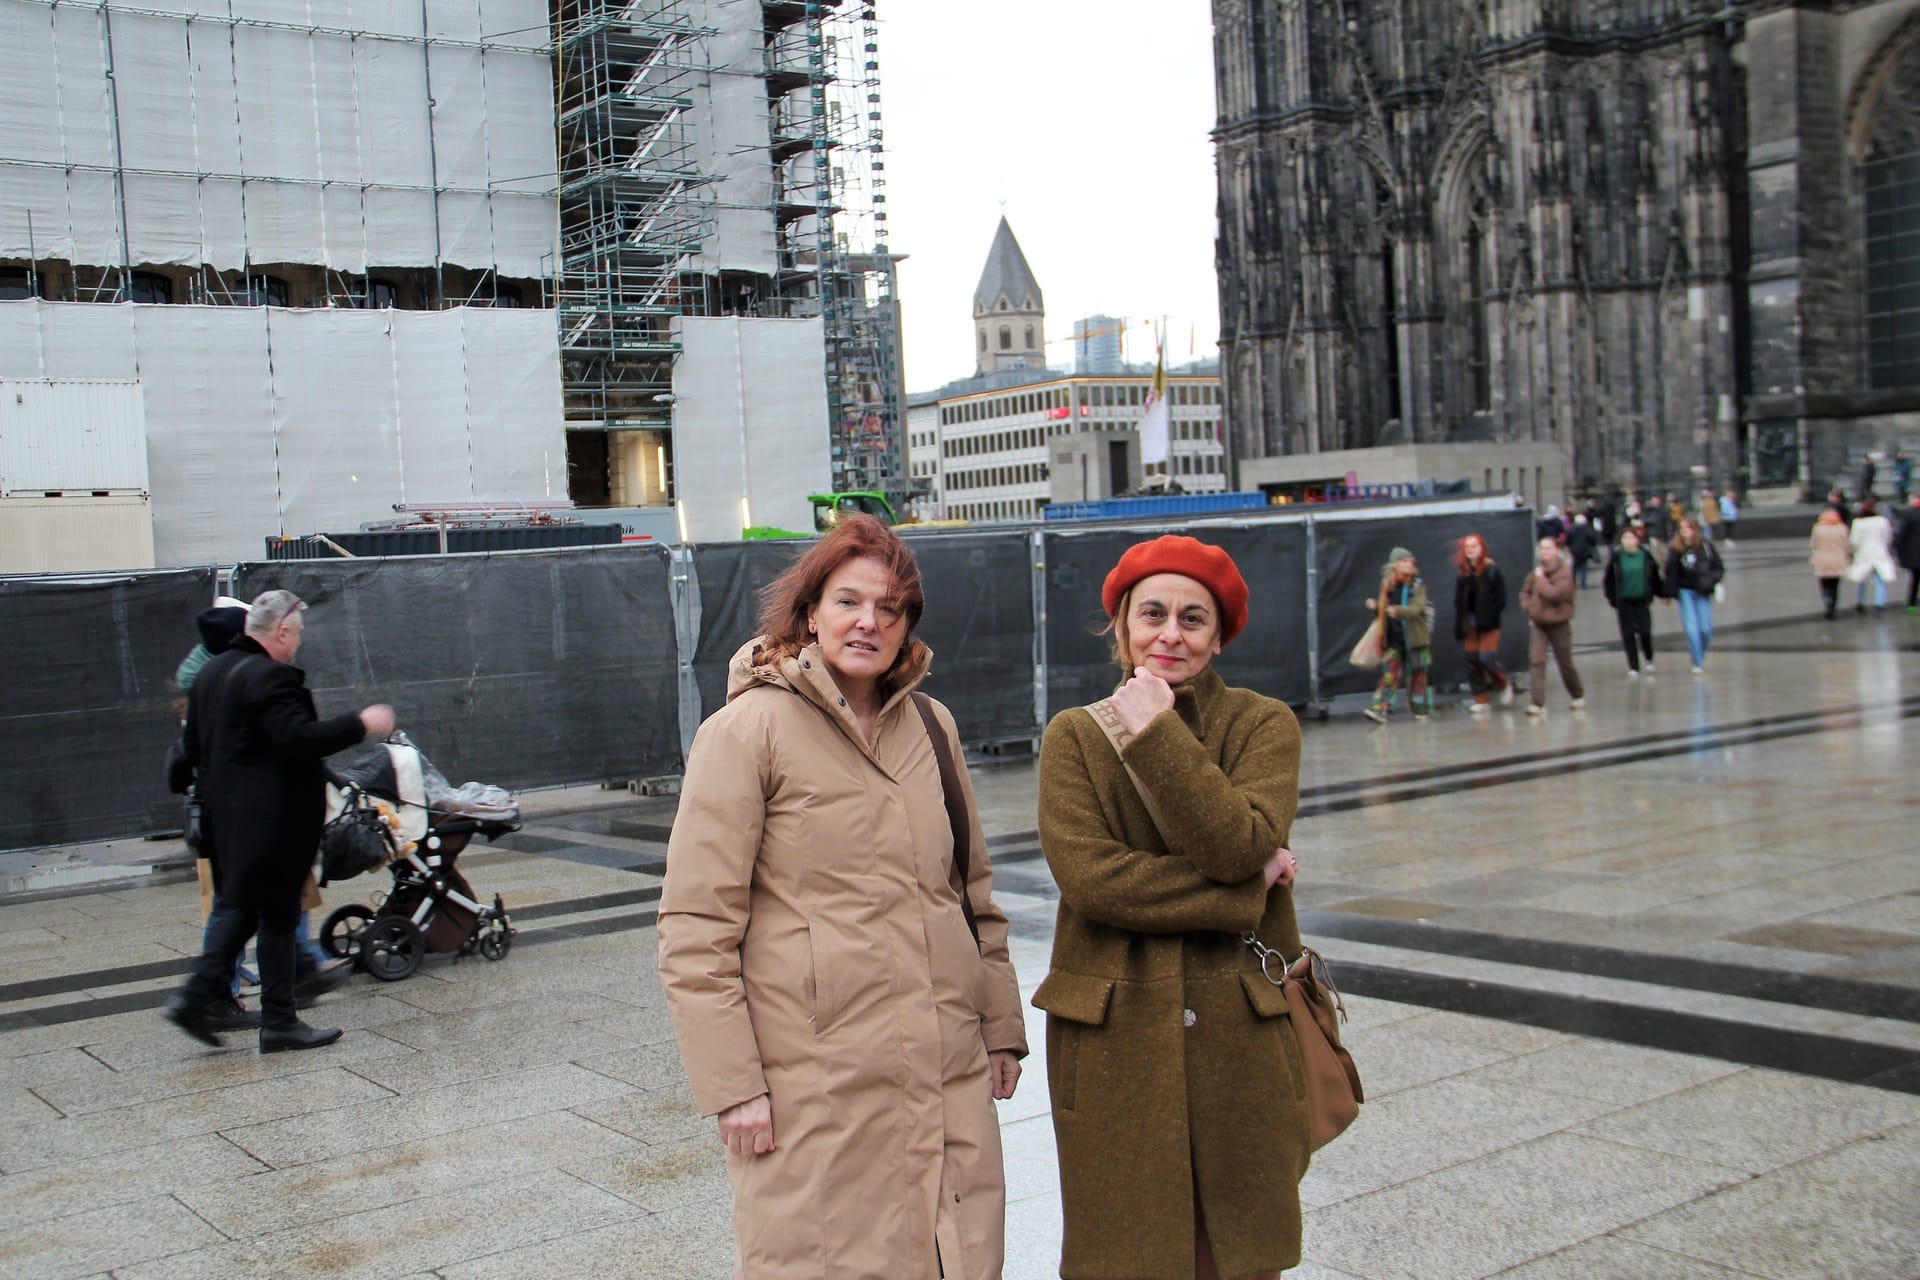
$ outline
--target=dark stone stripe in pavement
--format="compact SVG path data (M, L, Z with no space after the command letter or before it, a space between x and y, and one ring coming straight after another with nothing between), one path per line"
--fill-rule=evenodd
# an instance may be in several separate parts
M1337 964L1334 974L1344 992L1429 1008L1537 1026L1569 1033L1909 1093L1920 1093L1920 1054L1913 1050L1579 996L1546 992L1359 963Z
M1299 912L1299 928L1306 934L1604 978L1611 978L1908 1022L1920 1022L1920 990L1854 979L1765 969L1722 962L1472 931L1424 923L1312 910Z

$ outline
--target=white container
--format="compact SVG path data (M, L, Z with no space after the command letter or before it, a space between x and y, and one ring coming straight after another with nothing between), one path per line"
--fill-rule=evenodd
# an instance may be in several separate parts
M138 381L69 381L0 379L0 496L44 496L48 494L144 494L149 490L143 396Z
M120 496L0 497L0 574L109 571L154 567L154 545L150 501L143 495Z

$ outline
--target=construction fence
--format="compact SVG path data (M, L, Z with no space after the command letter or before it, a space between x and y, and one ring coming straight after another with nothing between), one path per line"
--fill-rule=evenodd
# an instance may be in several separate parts
M666 548L646 545L487 554L247 563L234 569L231 591L244 599L278 586L309 602L301 662L323 716L381 700L396 705L401 725L454 783L477 780L520 789L678 774L698 723L724 703L728 659L753 635L760 591L809 544L768 542ZM16 748L0 759L0 784L14 800L0 819L0 848L19 848L176 828L179 806L163 787L163 754L178 730L171 673L195 642L194 617L213 597L212 568L87 577L0 578L0 642L15 659L11 679L0 683L0 725ZM1417 556L1440 616L1432 645L1437 688L1465 680L1465 660L1450 631L1454 543L1468 531L1482 534L1495 560L1511 567L1502 656L1511 670L1524 665L1528 634L1516 602L1520 575L1531 562L1532 515L1499 498L1193 524L1185 530L1230 552L1251 587L1251 621L1217 661L1224 679L1306 708L1372 687L1375 674L1347 664L1390 550L1404 546ZM1101 629L1100 584L1125 547L1178 526L958 530L913 536L928 600L918 635L936 654L926 689L950 707L970 747L1034 741L1053 713L1106 696L1117 679Z

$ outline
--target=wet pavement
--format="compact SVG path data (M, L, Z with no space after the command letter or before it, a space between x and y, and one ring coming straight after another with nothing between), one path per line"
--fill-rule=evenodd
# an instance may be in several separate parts
M1553 673L1546 717L1524 717L1525 698L1476 721L1449 692L1432 721L1370 726L1348 704L1306 725L1298 901L1306 934L1334 963L1369 1100L1353 1130L1317 1156L1306 1180L1306 1276L1320 1280L1612 1277L1658 1280L1915 1280L1920 1259L1920 802L1912 756L1920 735L1920 619L1897 608L1823 621L1797 544L1741 540L1705 673L1690 675L1672 610L1660 611L1657 675L1629 682L1598 587L1583 593L1575 631L1588 709L1572 713ZM694 1113L654 973L653 912L674 801L578 788L528 796L526 830L460 859L476 889L506 898L521 932L505 961L431 957L416 976L388 985L360 975L308 1015L348 1031L328 1050L259 1058L243 1035L209 1051L161 1021L157 1010L198 945L197 893L174 845L125 841L0 857L0 1275L11 1277L723 1277L730 1273L729 1195L711 1122ZM1032 762L998 757L973 768L1025 992L1044 977L1056 892L1036 843ZM1000 1106L1009 1178L1008 1277L1054 1276L1060 1212L1043 1068L1037 1050L1015 1099ZM330 908L380 888L371 877L326 890Z

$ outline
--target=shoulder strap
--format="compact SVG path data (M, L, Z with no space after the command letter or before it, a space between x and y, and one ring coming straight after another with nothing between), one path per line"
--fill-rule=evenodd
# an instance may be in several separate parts
M971 834L966 804L951 743L935 717L929 695L915 691L912 700L926 728L939 770L945 804L953 835L953 863L959 879L958 887L962 911L970 932L979 947L979 932L969 893L969 873Z
M1155 826L1160 832L1164 841L1167 828L1149 792L1138 775L1124 759L1123 748L1135 736L1125 730L1112 706L1112 700L1108 698L1089 705L1085 708L1107 737Z

